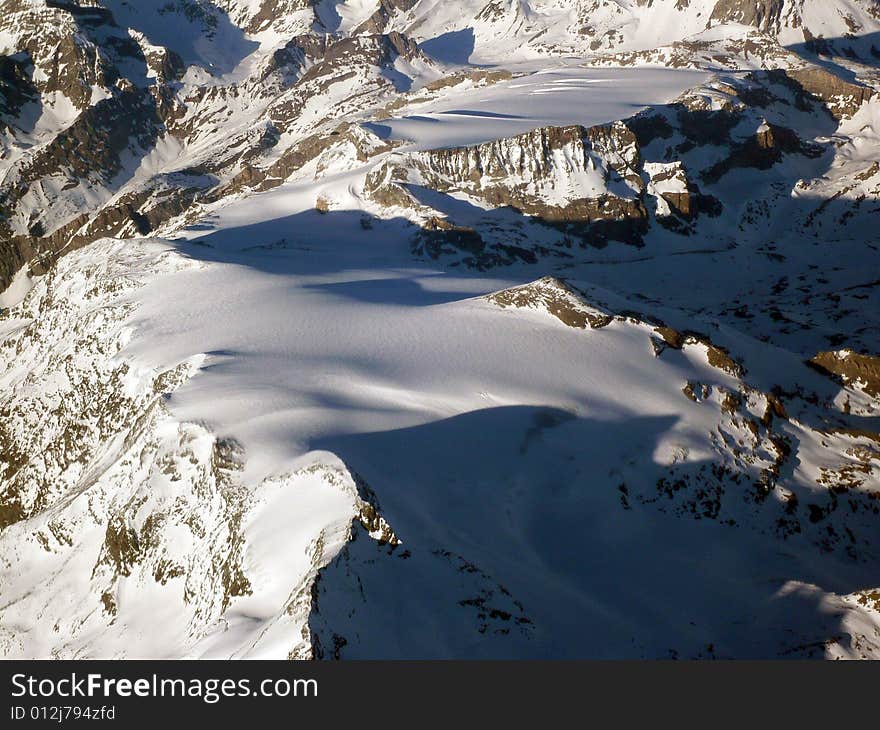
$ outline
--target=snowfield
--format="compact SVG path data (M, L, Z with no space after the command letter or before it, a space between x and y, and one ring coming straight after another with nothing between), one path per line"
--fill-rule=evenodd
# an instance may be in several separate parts
M133 311L124 321L126 345L113 357L138 373L164 373L191 362L185 382L162 398L162 412L145 436L165 444L164 477L119 449L119 460L64 508L75 550L27 549L36 535L52 530L48 516L4 531L7 652L18 656L265 657L307 656L313 649L304 639L345 634L349 656L597 656L761 656L798 648L779 636L821 636L837 624L860 626L858 648L836 643L825 648L837 657L871 650L872 619L850 594L864 582L867 566L808 551L784 551L763 533L773 525L760 515L757 528L687 520L663 512L633 515L620 485L654 483L672 465L694 469L717 457L718 408L688 401L681 390L692 381L722 397L740 387L739 379L710 365L701 346L654 356L655 328L623 319L596 330L568 326L543 309L502 308L481 296L504 289L531 273L528 267L504 270L505 278L444 271L412 262L395 219L364 232L355 213L320 214L310 207L312 189L294 185L229 207L213 220L210 231L183 231L182 240L95 244L66 258L64 268L92 267L112 257L122 277L138 276L141 285L124 299ZM187 577L157 582L152 571L171 555L185 562L199 543L187 525L167 526L180 508L179 474L209 457L211 434L247 456L236 479L244 487L237 544L248 592L202 613L181 607L211 599L209 587ZM158 553L116 579L114 619L108 627L88 599L106 579L92 564L107 531L88 514L97 499L111 512L127 503L123 518L133 526L152 509L169 509ZM359 520L358 480L370 485L398 546L372 540ZM44 632L46 613L66 622L71 637L61 644ZM309 613L308 588L320 568L318 612ZM30 594L36 574L48 590ZM160 616L162 637L146 629ZM186 431L197 445L181 451ZM155 257L171 264L153 274ZM587 288L599 302L611 295ZM813 488L796 479L807 498ZM790 427L804 439L803 424Z
M83 30L64 10L26 2L14 10L20 26L0 25L5 50L28 47L19 87L4 87L0 277L9 284L0 295L0 656L11 658L880 658L880 350L875 223L880 195L880 74L867 56L835 50L852 27L868 38L879 23L859 1L785 3L769 21L747 2L551 2L279 3L274 14L251 0L228 0L150 15L131 2L104 2L119 24ZM47 17L45 32L96 54L105 32L137 72L122 80L69 56L70 95L87 81L100 91L75 103L50 86L43 36L20 20ZM821 59L795 47L804 22L834 40Z
M699 71L644 67L637 70L622 68L599 69L585 68L574 59L538 64L532 62L506 66L514 78L494 84L490 89L481 88L461 89L452 98L418 103L418 95L410 108L412 114L369 124L370 128L380 136L405 141L417 149L431 149L474 144L524 133L539 127L575 124L589 127L631 115L643 107L670 101L689 88L706 79L709 74Z

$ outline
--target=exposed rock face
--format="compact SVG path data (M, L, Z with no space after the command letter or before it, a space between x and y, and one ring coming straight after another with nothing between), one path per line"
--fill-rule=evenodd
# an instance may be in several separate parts
M379 0L378 7L374 13L357 28L356 32L383 33L394 18L404 15L418 4L419 0Z
M640 163L635 136L621 122L607 127L542 128L522 136L492 142L469 148L446 149L423 153L414 160L426 183L438 189L457 189L470 193L493 205L510 205L530 215L536 215L551 221L590 221L606 218L641 217L642 212L632 205L642 191L643 185L637 171Z
M711 21L720 22L735 22L747 25L752 25L764 31L778 30L781 18L785 5L785 0L718 0L712 12Z
M217 5L232 6L227 9L233 12L248 32L255 33L262 31L274 26L284 26L286 17L300 15L305 17L300 22L307 26L313 23L320 24L320 20L315 13L315 8L318 3L313 0L261 0L253 13L254 3L239 3L235 0L224 0Z
M590 328L597 329L607 326L613 321L613 316L587 304L575 290L564 282L552 277L548 277L539 281L522 287L506 290L489 296L487 300L504 308L544 310L567 326L582 329Z
M658 216L665 217L674 213L688 219L695 213L697 208L685 170L681 162L671 163L645 163L645 170L650 178L650 184L653 191L666 205L661 207L658 211Z
M412 170L412 182L440 191L465 193L494 207L508 207L551 224L574 224L582 226L584 231L604 237L635 242L646 227L647 215L643 202L644 184L639 173L641 163L635 135L622 123L587 129L580 127L541 128L527 134L469 147L444 149L407 155L395 161L399 179L411 179L405 170Z
M875 90L866 86L849 82L820 67L794 70L787 72L787 76L792 80L807 94L822 101L833 115L838 119L852 116L866 102L873 98L876 94Z
M386 66L393 63L398 57L408 60L414 60L422 57L416 43L409 38L397 32L393 31L386 35L376 34L344 38L329 44L320 58L320 63L310 68L302 78L303 83L325 76L339 75L341 66L347 65ZM344 69L342 73L352 73Z
M481 255L485 248L485 243L481 235L473 228L454 224L443 218L431 216L425 222L420 232L417 236L413 252L424 253L435 259L446 253L454 251L465 251L475 255Z
M780 161L784 154L802 154L809 157L819 157L823 151L821 146L805 144L793 130L783 127L762 123L754 136L741 143L732 145L731 155L703 173L703 179L709 182L716 182L733 169L740 168L768 169Z
M39 94L39 90L31 80L27 72L27 62L4 56L0 56L0 108L0 115L5 125L20 113L25 104L35 101Z
M856 353L848 350L833 352L821 352L809 361L815 368L837 378L846 386L859 388L869 395L875 398L880 398L880 358L873 356Z
M184 65L176 51L152 45L139 33L128 34L105 8L62 3L43 8L37 5L9 3L12 11L4 20L19 53L3 59L0 128L16 117L27 104L48 106L67 100L76 107L71 122L42 144L33 145L28 131L10 127L3 145L16 153L0 187L0 289L5 288L15 271L30 261L35 271L44 269L58 253L107 235L143 235L186 212L198 201L206 204L246 187L272 187L333 146L342 147L360 132L338 132L330 109L325 131L310 135L296 133L279 156L275 151L280 135L296 125L312 99L336 86L359 97L394 92L398 77L390 73L397 58L429 65L413 41L396 32L335 38L323 33L299 34L272 55L261 71L258 88L180 85ZM205 150L202 163L171 173L138 180L137 163L159 147L172 149L194 144L211 128L221 141L219 153ZM225 105L237 98L256 100L255 106L266 114L262 134L250 129L223 131L219 120L226 116ZM181 11L186 19L215 29L218 15L193 11ZM360 133L358 156L382 146L376 139L365 143ZM267 1L260 13L277 21L278 5ZM311 4L295 2L288 9L310 13ZM57 32L54 56L44 56ZM359 77L363 84L354 90L349 84ZM261 26L258 12L251 22Z
M149 92L134 89L123 91L88 108L65 130L14 167L0 190L0 210L4 212L5 245L17 252L13 259L23 261L33 256L49 259L71 241L82 242L98 237L76 236L89 220L88 212L84 211L53 231L52 226L56 216L64 217L69 203L45 195L44 181L61 179L68 189L78 189L84 184L111 188L113 179L122 172L123 156L130 151L143 152L149 149L158 138L162 126L155 98ZM29 209L36 202L43 202L42 210ZM94 227L102 233L109 232L98 222ZM147 232L142 227L137 230L142 233Z
M403 186L408 180L408 171L402 166L386 162L370 172L365 179L364 194L371 200L386 208L418 209L420 205L407 191Z

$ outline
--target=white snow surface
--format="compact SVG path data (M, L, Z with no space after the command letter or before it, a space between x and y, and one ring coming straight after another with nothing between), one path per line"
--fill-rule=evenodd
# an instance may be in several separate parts
M666 350L652 324L619 316L596 329L567 326L544 305L504 307L484 295L529 283L544 271L522 263L482 273L412 256L413 223L364 199L364 179L384 161L335 152L271 191L238 193L202 210L197 222L172 221L151 239L103 240L66 255L49 275L32 279L24 268L1 296L0 383L13 404L3 414L35 432L40 414L63 411L66 398L89 387L131 400L136 423L107 442L89 413L51 438L96 443L87 460L54 473L42 452L29 456L29 466L62 492L45 512L0 531L0 654L9 657L307 657L317 652L313 637L345 632L347 657L530 657L801 656L811 646L826 657L880 657L880 610L861 599L873 584L869 561L850 561L816 548L814 532L777 543L772 519L746 511L731 524L643 506L663 500L651 490L675 469L696 472L721 460L756 478L773 464L778 446L745 424L766 414L773 385L802 382L831 402L841 389L805 368L802 356L677 310L686 286L704 287L729 306L724 244L734 236L723 219L714 239L671 239L663 252L612 247L560 268L585 294L595 316L638 302L680 327L708 327L749 366L742 377L711 365L705 343ZM422 1L398 24L450 68L503 57L514 78L479 88L467 84L421 102L416 90L401 116L377 121L353 114L370 131L416 150L475 144L551 125L595 125L625 118L707 81L709 72L656 68L586 68L574 59L533 60L547 50L522 43L534 26L552 27L544 41L566 45L585 2L500 2L500 19L474 21L485 1L459 4ZM191 67L183 84L241 80L282 40L274 30L248 37L223 14L210 37L162 16L145 19L132 2L111 2L118 20L212 71L211 81ZM803 504L825 497L817 479L867 442L825 431L807 410L776 426L796 450L784 482ZM702 31L714 2L691 3L707 12L684 27L668 1L647 6L620 0L595 15L597 27L622 28L623 48L651 47ZM837 158L859 170L871 162L879 127L876 101L840 128L854 139ZM135 180L184 169L196 158L166 136L128 171ZM371 16L377 2L322 3L318 16L345 33ZM247 128L261 104L220 96L217 105L231 108L229 125ZM560 200L602 192L601 175L573 175ZM712 256L699 281L676 278L682 253ZM45 111L33 134L71 121L63 96ZM830 33L842 23L807 1L804 17ZM401 544L393 548L366 517L373 508ZM226 3L238 22L260 8L251 0ZM686 191L684 179L673 177L650 188L656 194ZM726 420L727 393L743 395L742 411ZM488 212L458 199L464 224ZM748 170L730 175L724 186L755 186ZM781 512L789 495L778 487L766 499ZM791 256L806 268L818 254L806 247ZM158 388L157 375L178 372L180 382ZM506 43L482 44L487 37L511 29ZM235 467L217 456L231 443ZM854 406L876 417L868 396ZM649 176L666 171L660 163L648 163ZM761 273L757 254L744 265ZM846 3L867 24L859 4Z
M56 563L67 553L8 546L39 525L25 522L3 533L7 561L5 627L16 626L7 656L307 657L312 624L335 619L346 627L351 656L666 656L670 650L696 656L708 650L754 656L789 650L784 628L806 637L852 623L863 638L873 616L848 595L860 580L857 566L778 554L777 546L752 530L622 511L617 485L649 480L669 466L696 467L714 457L718 410L685 399L682 385L696 380L720 394L737 387L738 379L709 365L702 346L657 359L651 351L652 327L618 320L596 331L568 327L542 309L503 309L479 296L521 282L530 270L507 268L501 277L444 271L408 257L404 222L389 220L366 232L354 207L355 173L326 179L321 192L334 195L335 210L325 216L314 210L315 184L291 184L223 208L211 219L184 230L174 243L151 240L98 243L63 259L72 268L111 257L142 279L125 326L133 331L119 355L135 373L160 372L189 361L195 365L190 377L163 401L168 411L155 432L162 439L187 429L203 451L208 433L241 443L246 459L241 481L248 491L242 529L241 566L252 587L209 620L195 618L180 603L182 577L160 585L149 573L120 578L114 592L118 617L106 628L95 606L81 624L74 620L96 596L81 591L94 580L93 557L105 533L89 525L85 507L112 489L105 476L75 500L82 532L61 576ZM403 544L392 556L367 538L348 544L358 508L353 469L379 494L384 516ZM26 593L35 574L54 587L46 613L63 612L70 627L60 640L32 613L39 598ZM522 621L513 632L477 630L469 601L475 594ZM181 525L164 536L173 555L211 557ZM154 476L147 503L175 495L177 481ZM765 352L750 359L759 379L763 367L797 359ZM320 613L310 615L309 588L322 568ZM114 467L112 480L132 480L124 459ZM142 262L158 256L169 263L154 274ZM827 647L829 655L854 656L846 643ZM392 618L396 614L427 617L432 626ZM158 617L165 628L160 637L147 629ZM812 433L792 431L807 445ZM761 349L741 339L746 353Z
M579 124L587 127L630 116L646 106L670 101L686 90L705 80L710 75L702 71L680 70L658 67L590 69L573 60L553 60L540 65L528 62L507 67L516 77L485 88L464 88L438 100L410 104L408 115L370 124L369 128L381 136L412 142L415 148L424 149L473 144L523 133L542 126Z
M515 405L544 405L598 418L620 418L627 412L620 405L596 401L589 394L596 384L611 378L628 340L607 342L586 379L579 366L594 348L588 339L558 327L538 328L530 317L499 316L494 307L471 299L514 283L513 279L449 274L433 267L406 267L398 236L371 237L361 229L358 215L339 214L343 221L327 229L313 209L313 187L291 185L224 210L215 222L216 233L188 232L215 247L204 251L183 244L184 254L221 258L212 265L156 281L146 291L134 323L139 335L127 348L127 355L163 369L197 351L208 355L201 372L171 398L171 407L182 419L204 421L216 433L233 434L245 445L254 479L291 468L316 443L331 436L411 427L479 409ZM647 378L628 394L644 413L665 412L652 378ZM244 250L283 239L289 248L262 253ZM344 177L335 183L344 190L350 181ZM275 219L278 209L288 214Z
M14 306L20 303L25 297L31 288L32 281L27 268L22 268L15 275L11 283L4 291L0 292L0 308L6 308Z

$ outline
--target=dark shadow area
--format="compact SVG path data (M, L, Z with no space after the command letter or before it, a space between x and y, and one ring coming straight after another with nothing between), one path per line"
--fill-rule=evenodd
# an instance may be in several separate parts
M318 27L313 28L317 32L322 32L337 33L342 22L342 19L336 8L336 3L330 2L318 2L312 3L316 14Z
M360 125L382 139L387 140L391 139L393 131L392 127L381 122L365 122ZM409 120L413 120L426 123L436 124L441 123L439 119L417 115L412 115L403 118Z
M259 43L247 39L243 30L232 23L226 10L214 2L206 1L188 4L168 2L155 8L146 9L132 0L109 0L106 4L120 26L132 28L144 34L152 44L166 47L178 54L187 65L195 64L202 66L214 74L222 75L233 71L239 63L259 47Z
M211 231L210 224L194 224L187 231L206 231L205 235L175 242L180 253L195 260L247 267L272 275L292 277L337 275L345 277L351 271L353 280L300 284L296 285L365 303L416 306L427 306L461 300L474 295L460 290L444 291L436 262L413 253L422 229L404 218L376 219L358 210L322 212L310 210L289 216L239 227ZM484 278L485 274L478 269L459 267L454 271L457 278ZM531 280L535 272L527 270L518 272L504 271L504 277L523 283ZM428 277L438 277L438 288L425 289L419 281ZM367 278L362 275L366 271L376 274Z
M844 58L869 66L880 67L880 31L857 36L826 38L816 37L798 44L787 46L789 50L812 62L822 66L834 74L851 83L856 83L855 73L834 59L839 58Z
M491 218L507 217L511 220L522 222L523 216L511 207L485 209L466 200L433 189L424 185L412 183L403 183L402 187L419 203L441 212L460 225L476 227L482 222L488 222Z
M843 610L828 610L811 584L843 595L876 583L872 562L851 560L839 551L826 551L816 544L826 526L810 523L806 492L794 517L778 502L753 503L747 483L717 482L708 462L682 464L674 473L690 485L669 493L660 486L671 470L653 462L657 441L676 424L673 417L636 417L612 423L589 420L559 409L521 406L483 410L414 428L330 438L313 445L339 455L363 480L362 489L375 492L381 511L404 544L390 551L363 533L321 574L311 627L328 653L335 644L342 657L715 658L822 657L827 640L849 641L841 625ZM681 507L690 499L703 500L704 492L718 496L718 510L696 515ZM870 521L849 520L848 527L876 546L878 534ZM780 516L801 521L804 533L780 537L775 526Z
M462 300L461 292L452 292L427 290L417 282L408 278L383 278L321 284L307 284L302 288L320 290L330 295L368 304L389 304L409 306L428 306Z
M399 71L392 66L387 66L381 70L382 75L392 83L396 91L403 93L405 93L411 90L413 84L413 80L405 74Z
M469 59L475 49L475 36L472 27L460 30L449 32L432 39L424 41L418 47L429 56L441 62L445 63L465 65L469 63Z
M19 130L25 134L32 133L44 110L41 96L33 78L34 67L30 52L24 51L7 56L0 56L0 129L4 126Z
M183 232L204 231L204 235L176 242L181 251L194 259L249 266L263 272L281 275L336 272L357 267L367 261L386 267L399 265L407 256L406 248L400 244L417 228L404 218L374 219L360 210L347 210L323 212L313 209L289 215L235 227L216 229L207 221L186 228Z
M522 118L521 116L480 110L446 110L441 113L447 115L459 115L463 116L487 118L506 119L518 119Z
M389 125L378 122L365 122L360 125L383 140L390 140L392 133L392 129Z

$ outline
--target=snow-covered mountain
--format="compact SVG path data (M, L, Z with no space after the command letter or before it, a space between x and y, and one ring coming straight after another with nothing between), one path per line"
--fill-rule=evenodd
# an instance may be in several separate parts
M785 657L880 658L880 256L875 232L880 203L880 3L872 0L177 0L0 0L0 654L9 657Z

